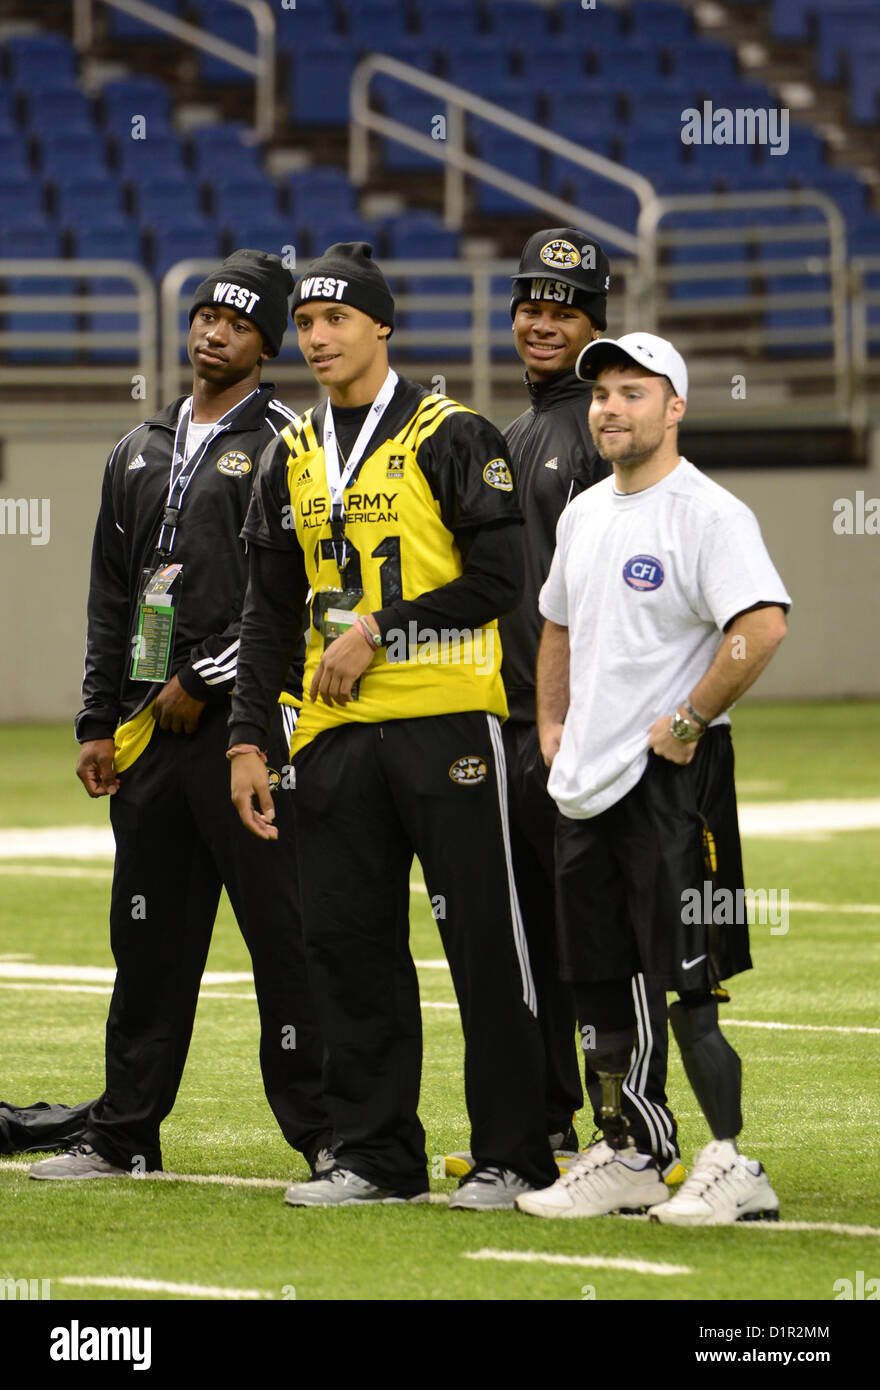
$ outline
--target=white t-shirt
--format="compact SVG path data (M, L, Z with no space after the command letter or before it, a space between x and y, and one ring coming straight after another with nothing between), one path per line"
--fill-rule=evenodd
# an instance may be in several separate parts
M788 606L791 600L765 548L756 518L746 505L681 458L673 471L651 487L634 494L618 494L610 476L578 496L559 516L556 553L538 601L542 616L570 630L570 703L559 751L551 768L548 789L564 815L577 819L593 817L619 801L640 779L647 763L649 729L660 715L673 713L707 671L719 646L719 633L739 613L762 601ZM713 723L729 723L724 713Z

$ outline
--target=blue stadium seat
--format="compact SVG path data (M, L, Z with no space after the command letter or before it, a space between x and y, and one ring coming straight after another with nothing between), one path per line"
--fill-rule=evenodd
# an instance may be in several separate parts
M479 11L473 0L418 0L419 32L426 41L433 44L435 40L444 43L453 33L461 46L479 37Z
M622 82L627 90L637 89L642 85L654 85L662 79L660 52L652 47L641 47L633 43L614 45L602 45L594 50L597 70L606 81L618 83Z
M356 213L356 192L344 170L331 166L316 166L295 172L288 176L288 186L293 211L301 218L308 216L317 206L328 214L352 215Z
M220 227L231 227L245 217L249 220L272 218L279 212L279 191L277 186L263 175L245 176L236 173L234 177L227 175L226 180L218 180L214 182L215 219Z
M285 252L285 248L293 247L298 266L290 268L296 276L304 266L307 258L300 253L300 247L305 245L305 239L301 237L295 224L290 216L278 215L274 218L256 219L247 219L243 217L235 223L231 230L232 237L236 246L262 250L281 256L290 253Z
M118 220L123 214L121 187L116 180L108 176L100 176L81 178L74 172L64 179L58 179L56 184L58 212L59 219L64 226L73 227L101 226L107 219Z
M612 43L624 36L621 21L621 11L597 2L594 9L583 9L579 0L560 0L557 12L560 30L566 39L588 48L605 42Z
M495 101L494 92L505 88L512 75L508 52L498 47L493 40L482 40L462 50L456 34L455 43L447 48L440 46L445 55L445 66L444 75L449 82L464 88L473 95Z
M845 76L847 60L877 38L877 8L873 3L848 3L842 6L817 8L815 19L817 30L816 53L816 71L820 80L832 83L838 82Z
M45 211L45 202L42 186L33 180L33 176L26 173L17 177L3 177L0 181L0 209L4 210L4 217L11 215L18 222L23 222L34 218L39 219Z
M737 75L737 61L735 52L722 44L696 38L686 45L680 44L671 52L674 73L690 83L698 93L714 100L715 94L720 87L731 84Z
M185 220L156 229L152 236L153 248L152 260L154 274L157 279L161 278L172 264L185 259L219 260L221 256L219 230L213 220ZM200 282L196 279L193 287Z
M628 167L650 179L672 167L683 166L685 148L680 141L668 135L641 133L626 136L620 147L620 160Z
M603 152L617 129L618 123L613 98L607 103L597 101L593 90L586 90L580 93L571 92L553 102L545 122L549 129L591 149L603 146Z
M694 104L694 93L680 79L669 76L635 90L629 89L611 74L607 80L624 100L626 133L653 134L676 131L679 138L682 127L682 111Z
M585 172L573 182L571 198L585 213L599 217L620 228L631 233L635 232L639 208L638 197L630 190ZM603 238L603 245L615 243L609 238Z
M69 40L64 36L47 32L41 34L13 36L6 44L12 86L17 90L31 91L74 83L76 76L75 52Z
M407 35L406 7L397 0L357 0L348 7L347 17L349 42L358 47L364 47L384 52L386 42L393 42Z
M301 228L311 241L309 255L313 258L321 255L330 245L338 242L367 241L379 252L381 248L380 228L374 224L350 215L325 217L322 210L316 209L311 217L301 217Z
M385 227L388 257L396 259L456 259L459 251L459 234L455 231L445 227L442 221L433 214L424 212L403 214L387 221Z
M148 135L153 128L163 130L167 128L170 112L170 103L167 89L161 81L155 78L143 76L133 78L113 80L105 84L101 93L101 100L105 125L117 131L126 126L130 129L133 117L144 116Z
M687 40L693 33L692 15L680 5L670 3L666 0L633 0L627 11L634 38L638 41L649 38L665 44L675 44L682 40Z
M30 94L27 100L28 125L32 134L48 134L63 131L69 134L95 130L90 103L82 91L72 87L59 87Z
M11 88L0 80L0 123L16 125L16 98Z
M26 140L18 130L13 127L2 127L0 131L0 179L17 178L27 179L30 175Z
M125 260L141 263L143 258L143 252L141 232L134 224L129 222L104 227L80 228L74 231L72 238L73 255L80 259Z
M172 175L165 177L147 176L136 183L137 216L141 227L149 228L187 219L198 219L202 212L200 193L196 180L183 174L176 176Z
M291 58L289 97L289 118L293 124L302 123L311 126L345 125L349 117L349 88L356 61L355 55L350 46L338 42L319 46L301 45L294 49Z
M240 171L260 169L261 148L243 139L248 129L243 123L222 123L193 129L189 134L196 174L203 179L228 171L232 164Z
M859 222L851 224L849 231L849 252L851 256L858 256L877 255L880 247L880 215L873 214L866 217ZM880 270L872 273L875 278L880 277Z
M343 36L338 5L327 4L327 0L298 0L294 9L285 9L277 4L273 6L276 23L276 37L279 50L288 53L293 53L304 44L314 47L323 43L340 41Z
M542 93L547 99L554 100L567 93L583 90L589 81L586 71L583 48L574 47L571 43L553 46L549 44L529 54L524 64L525 80L531 90Z
M116 140L116 161L120 177L135 184L147 178L166 177L197 178L187 171L184 160L183 145L180 137L172 133L153 134L148 131L147 139L139 140L123 137Z
M24 217L0 225L0 258L11 259L43 259L60 258L62 247L61 231L57 224L39 214L30 218Z
M73 169L82 177L105 177L108 173L103 140L98 134L60 131L56 133L44 133L41 140L40 153L40 165L43 177L52 181L58 177L68 177Z
M817 9L817 0L770 0L770 30L774 38L787 41L806 41L810 31L810 19Z
M549 30L548 11L533 0L488 0L486 11L489 22L489 31L497 42L507 47L520 47L527 53L539 49Z
M880 120L880 48L874 40L869 48L850 54L849 95L849 109L852 120L859 124L872 124Z

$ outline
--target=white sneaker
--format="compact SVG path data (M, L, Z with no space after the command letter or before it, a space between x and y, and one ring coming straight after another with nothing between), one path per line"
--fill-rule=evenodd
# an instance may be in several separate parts
M675 1195L667 1202L652 1208L649 1212L650 1220L665 1224L690 1225L726 1225L741 1220L778 1219L779 1201L761 1164L738 1153L732 1142L714 1140L695 1156L692 1172Z
M563 1175L550 1187L518 1197L516 1203L519 1210L531 1215L547 1217L592 1217L617 1212L634 1212L666 1201L669 1195L653 1157L639 1152L632 1147L615 1151L603 1139L577 1156Z

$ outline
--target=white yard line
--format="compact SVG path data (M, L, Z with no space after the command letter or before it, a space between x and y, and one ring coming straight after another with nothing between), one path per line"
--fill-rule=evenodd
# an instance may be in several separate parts
M721 1021L726 1026L785 1031L809 1031L827 1033L856 1034L864 1034L873 1035L880 1034L880 1028L860 1026L816 1025L763 1021L749 1021L722 1017Z
M590 1268L622 1270L642 1274L669 1276L694 1274L694 1270L688 1266L612 1257L590 1256L575 1256L528 1251L520 1252L484 1248L479 1250L462 1252L463 1257L473 1260L512 1263L539 1263Z
M78 1287L91 1287L150 1293L166 1293L205 1299L232 1300L260 1300L273 1299L278 1296L268 1291L253 1289L242 1289L129 1277L69 1276L53 1279L54 1283Z
M169 1171L145 1173L127 1181L161 1181L208 1185L281 1189L289 1185L291 1178L270 1178L215 1174L182 1174ZM781 1221L756 1221L736 1223L736 1228L774 1232L819 1232L857 1237L880 1237L880 1227L833 1222ZM585 1262L606 1267L634 1268L634 1262L611 1260L605 1257L551 1256L529 1252L479 1251L466 1253L468 1258L515 1260L519 1259L544 1260L554 1263L580 1264ZM0 1171L23 1174L27 1172L31 1161L0 1158ZM448 1201L447 1194L432 1192L430 1204L441 1205ZM632 1216L623 1219L648 1224L648 1216ZM692 1272L685 1269L679 1270L673 1266L667 1266L663 1272ZM661 1272L656 1268L647 1272Z

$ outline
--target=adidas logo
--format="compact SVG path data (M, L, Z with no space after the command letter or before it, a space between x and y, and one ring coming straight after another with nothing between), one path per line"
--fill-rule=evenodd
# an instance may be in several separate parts
M142 454L138 454L128 466L128 471L131 471L142 468L146 466L146 460L144 459Z
M545 462L544 467L556 470L558 469L558 456Z
M297 478L296 483L298 485L311 480L311 475L309 470L307 467L302 474Z

